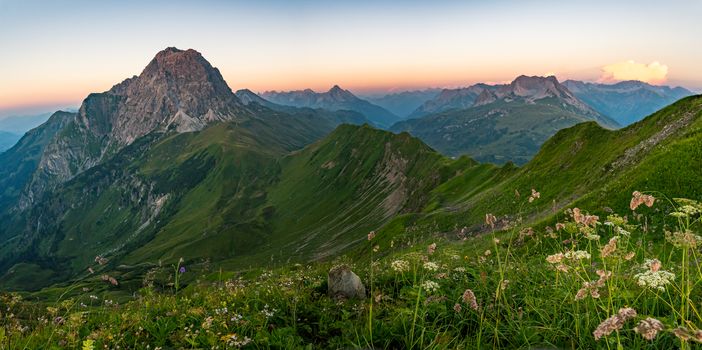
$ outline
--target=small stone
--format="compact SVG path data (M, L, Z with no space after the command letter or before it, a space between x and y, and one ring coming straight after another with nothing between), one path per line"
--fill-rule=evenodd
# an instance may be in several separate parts
M346 265L334 266L329 272L328 277L328 295L335 299L352 299L356 298L360 299L364 299L366 295L365 288L360 278Z

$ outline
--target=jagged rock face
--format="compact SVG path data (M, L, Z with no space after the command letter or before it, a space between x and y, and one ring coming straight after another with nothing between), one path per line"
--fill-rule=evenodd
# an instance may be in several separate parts
M174 48L167 48L156 55L139 76L132 77L113 87L108 91L89 95L84 101L74 122L68 125L47 147L43 155L28 192L24 197L23 206L31 204L42 192L56 184L67 180L79 173L94 166L137 139L154 131L165 131L188 132L200 130L212 122L248 118L253 115L232 92L217 69L211 66L198 51L190 49L185 51Z
M199 130L212 121L230 120L245 113L241 103L232 92L217 69L213 67L195 50L182 51L174 48L169 48L158 53L139 76L124 81L105 93L91 96L84 103L80 112L80 120L93 132L100 134L108 134L114 143L121 146L131 143L135 139L156 129L174 126L180 131L192 131ZM90 125L96 120L102 124Z
M489 104L499 100L508 100L519 98L523 99L529 103L547 98L554 98L558 99L583 113L590 115L597 115L598 113L574 96L566 87L559 83L555 76L542 77L536 76L527 76L521 75L509 84L497 86L493 91L486 89L476 100L474 106L479 106Z

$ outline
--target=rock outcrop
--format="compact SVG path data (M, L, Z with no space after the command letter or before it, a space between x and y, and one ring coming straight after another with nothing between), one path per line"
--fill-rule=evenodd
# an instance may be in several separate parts
M359 277L346 265L339 265L341 266L336 266L331 269L328 274L328 295L335 299L363 299L366 295L365 287Z

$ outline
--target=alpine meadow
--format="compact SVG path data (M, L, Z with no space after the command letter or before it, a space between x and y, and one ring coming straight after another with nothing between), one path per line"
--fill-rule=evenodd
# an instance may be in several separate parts
M495 1L487 2L370 0L329 2L321 1L86 1L0 0L0 218L0 350L79 349L702 349L702 136L701 3L697 1Z

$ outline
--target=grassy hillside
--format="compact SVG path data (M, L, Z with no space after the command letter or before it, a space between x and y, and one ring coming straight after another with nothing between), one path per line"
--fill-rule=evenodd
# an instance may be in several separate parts
M479 161L503 164L510 161L521 165L527 163L539 150L542 144L560 130L584 122L594 119L572 108L564 107L559 100L552 98L545 98L532 103L526 103L522 101L500 101L486 105L467 109L447 111L398 123L390 130L397 131L406 131L443 153L452 156L467 155Z
M2 320L8 348L101 346L224 347L329 348L352 347L405 348L691 348L701 339L702 319L698 311L702 278L699 256L702 203L668 198L701 198L702 97L689 97L625 129L610 131L588 122L558 132L525 167L484 165L465 158L450 161L407 134L394 135L367 127L341 126L325 139L296 152L286 145L259 148L265 128L221 124L198 133L170 137L151 146L147 137L126 150L120 161L88 173L97 188L76 182L64 193L67 204L98 193L97 197L69 210L54 241L37 245L38 250L58 247L63 256L47 256L12 267L2 280L7 285L31 284L36 278L56 278L41 263L52 263L61 268L93 267L97 274L81 273L75 280L22 297L9 295L0 299L1 306L13 315ZM367 286L369 299L335 301L326 296L326 271L338 264L349 264ZM129 247L109 252L107 265L92 264L87 252L116 246L120 226L138 217L131 225L149 223ZM135 176L150 184L123 192L98 179L122 172L117 185ZM657 198L631 210L632 192L636 190ZM117 286L102 280L101 273L116 279ZM377 228L377 235L368 242L366 231ZM135 205L141 197L152 205ZM63 204L59 199L44 211Z

